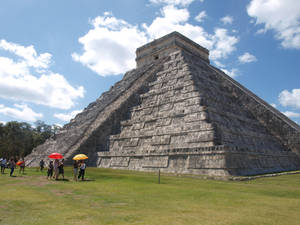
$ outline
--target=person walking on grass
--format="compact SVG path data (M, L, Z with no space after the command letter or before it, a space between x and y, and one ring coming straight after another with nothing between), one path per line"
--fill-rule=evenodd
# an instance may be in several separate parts
M53 171L54 167L53 165L53 161L50 161L49 166L48 164L47 178L47 179L51 179L53 175Z
M21 164L20 165L19 175L21 172L21 170L23 175L25 171L25 162L23 157Z
M3 158L1 162L1 174L5 174L4 173L6 166L7 162L6 158Z
M80 164L80 169L78 177L79 180L81 176L83 182L85 173L86 165L84 161L81 161Z
M40 171L43 172L44 167L45 163L43 159L42 159L39 164L40 166Z
M78 170L79 164L77 160L74 160L73 167L74 179L73 177L74 181L78 181L78 177L77 179L78 174Z
M63 160L59 163L58 170L59 174L58 172L58 176L61 174L63 178L64 181L64 159L61 159Z
M59 168L59 160L57 159L55 159L54 163L53 167L54 165L54 173L53 178L54 176L55 180L58 180L59 171L58 166Z
M16 164L13 158L11 158L9 163L9 167L11 171L10 170L10 175L12 178L14 170L16 166Z

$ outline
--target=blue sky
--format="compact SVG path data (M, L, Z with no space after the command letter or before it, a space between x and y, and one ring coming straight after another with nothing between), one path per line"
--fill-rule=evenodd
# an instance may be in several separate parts
M103 92L108 90L116 81L120 80L125 72L135 67L135 49L152 40L158 38L175 30L190 38L210 50L211 63L224 71L253 92L295 121L300 123L300 0L247 0L243 1L231 0L114 0L107 1L91 0L9 0L1 1L0 14L0 121L5 122L14 120L33 123L37 120L42 120L49 124L65 124L91 102L96 100Z

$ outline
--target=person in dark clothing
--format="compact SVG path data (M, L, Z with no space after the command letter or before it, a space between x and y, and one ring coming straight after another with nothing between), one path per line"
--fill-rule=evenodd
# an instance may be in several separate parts
M80 165L80 169L78 177L79 180L81 176L83 182L85 173L86 165L83 160L82 162L81 160Z
M54 166L53 165L53 161L50 161L49 166L48 164L47 178L48 180L50 178L51 179L53 175L53 170Z
M21 173L24 174L25 170L25 162L23 158L20 165L20 168L19 173L23 172Z
M39 164L40 166L40 171L42 172L44 168L45 163L44 163L43 159L42 159Z
M64 159L62 159L62 160L59 164L58 169L59 171L58 176L61 174L64 180Z
M10 175L12 178L14 170L16 166L16 164L13 158L11 158L11 160L9 162L9 167L11 171L10 170Z
M78 177L78 170L79 164L77 160L75 160L73 164L73 168L74 178L73 177L74 181L77 181L78 180L77 175Z

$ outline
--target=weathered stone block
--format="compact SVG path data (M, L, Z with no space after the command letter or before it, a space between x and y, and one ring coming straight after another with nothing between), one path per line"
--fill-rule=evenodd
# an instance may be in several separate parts
M129 139L125 139L123 143L123 146L128 147L134 147L138 145L139 139L140 138L131 138Z
M147 156L143 158L142 167L145 168L164 168L168 167L168 156Z
M112 159L111 157L110 163L110 167L128 167L130 159L130 157L113 157Z
M168 145L170 142L170 135L162 135L160 136L153 136L152 139L152 145Z

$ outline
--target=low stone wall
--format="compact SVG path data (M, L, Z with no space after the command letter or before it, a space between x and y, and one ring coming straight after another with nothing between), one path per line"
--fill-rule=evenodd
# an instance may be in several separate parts
M267 173L271 173L284 171L295 170L300 167L300 162L293 152L284 151L275 153L270 151L255 151L248 149L242 149L237 147L221 146L189 149L177 149L161 151L147 151L137 152L133 151L117 152L98 152L98 156L99 158L97 163L98 167L107 168L122 169L144 171L150 171L154 172L160 170L161 172L187 174L193 174L215 176L243 176Z

